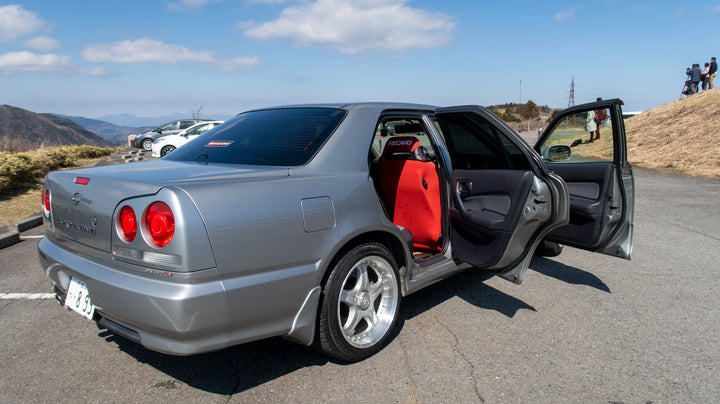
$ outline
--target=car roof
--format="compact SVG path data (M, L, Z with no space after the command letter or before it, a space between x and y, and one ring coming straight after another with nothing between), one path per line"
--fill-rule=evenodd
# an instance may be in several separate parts
M350 110L359 109L397 110L427 110L432 111L438 108L437 106L422 104L411 103L391 102L355 102L351 103L329 103L307 104L284 105L260 108L245 111L242 113L269 110L279 109L302 108L334 108Z

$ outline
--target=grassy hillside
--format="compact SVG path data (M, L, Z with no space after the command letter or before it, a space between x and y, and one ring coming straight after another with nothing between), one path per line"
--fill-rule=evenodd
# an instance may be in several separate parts
M8 105L0 105L0 151L21 152L45 147L75 145L87 145L99 147L109 147L115 145L85 129L76 123L64 118L49 114L39 114Z
M716 88L656 108L630 118L625 121L628 138L628 154L631 164L643 167L697 176L720 177L720 89Z

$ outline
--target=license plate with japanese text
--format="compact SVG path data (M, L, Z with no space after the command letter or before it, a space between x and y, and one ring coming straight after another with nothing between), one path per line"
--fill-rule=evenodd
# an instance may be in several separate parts
M87 318L92 320L94 313L95 307L92 303L87 286L81 281L74 278L71 278L65 301L65 305L72 310L77 312Z

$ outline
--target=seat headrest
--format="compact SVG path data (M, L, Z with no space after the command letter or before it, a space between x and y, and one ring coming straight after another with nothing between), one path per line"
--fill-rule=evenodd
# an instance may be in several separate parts
M386 144L383 150L382 159L393 160L406 160L431 161L424 146L422 146L417 138L410 136L398 136L390 139Z
M394 137L389 140L384 147L383 154L395 153L400 152L412 152L416 147L421 146L417 138L409 136L401 136L399 137Z

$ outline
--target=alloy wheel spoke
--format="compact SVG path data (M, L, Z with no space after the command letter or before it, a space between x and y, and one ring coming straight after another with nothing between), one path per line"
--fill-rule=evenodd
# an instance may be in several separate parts
M352 335L357 326L363 317L362 317L357 309L354 305L350 305L347 319L346 320L342 327L346 335Z

